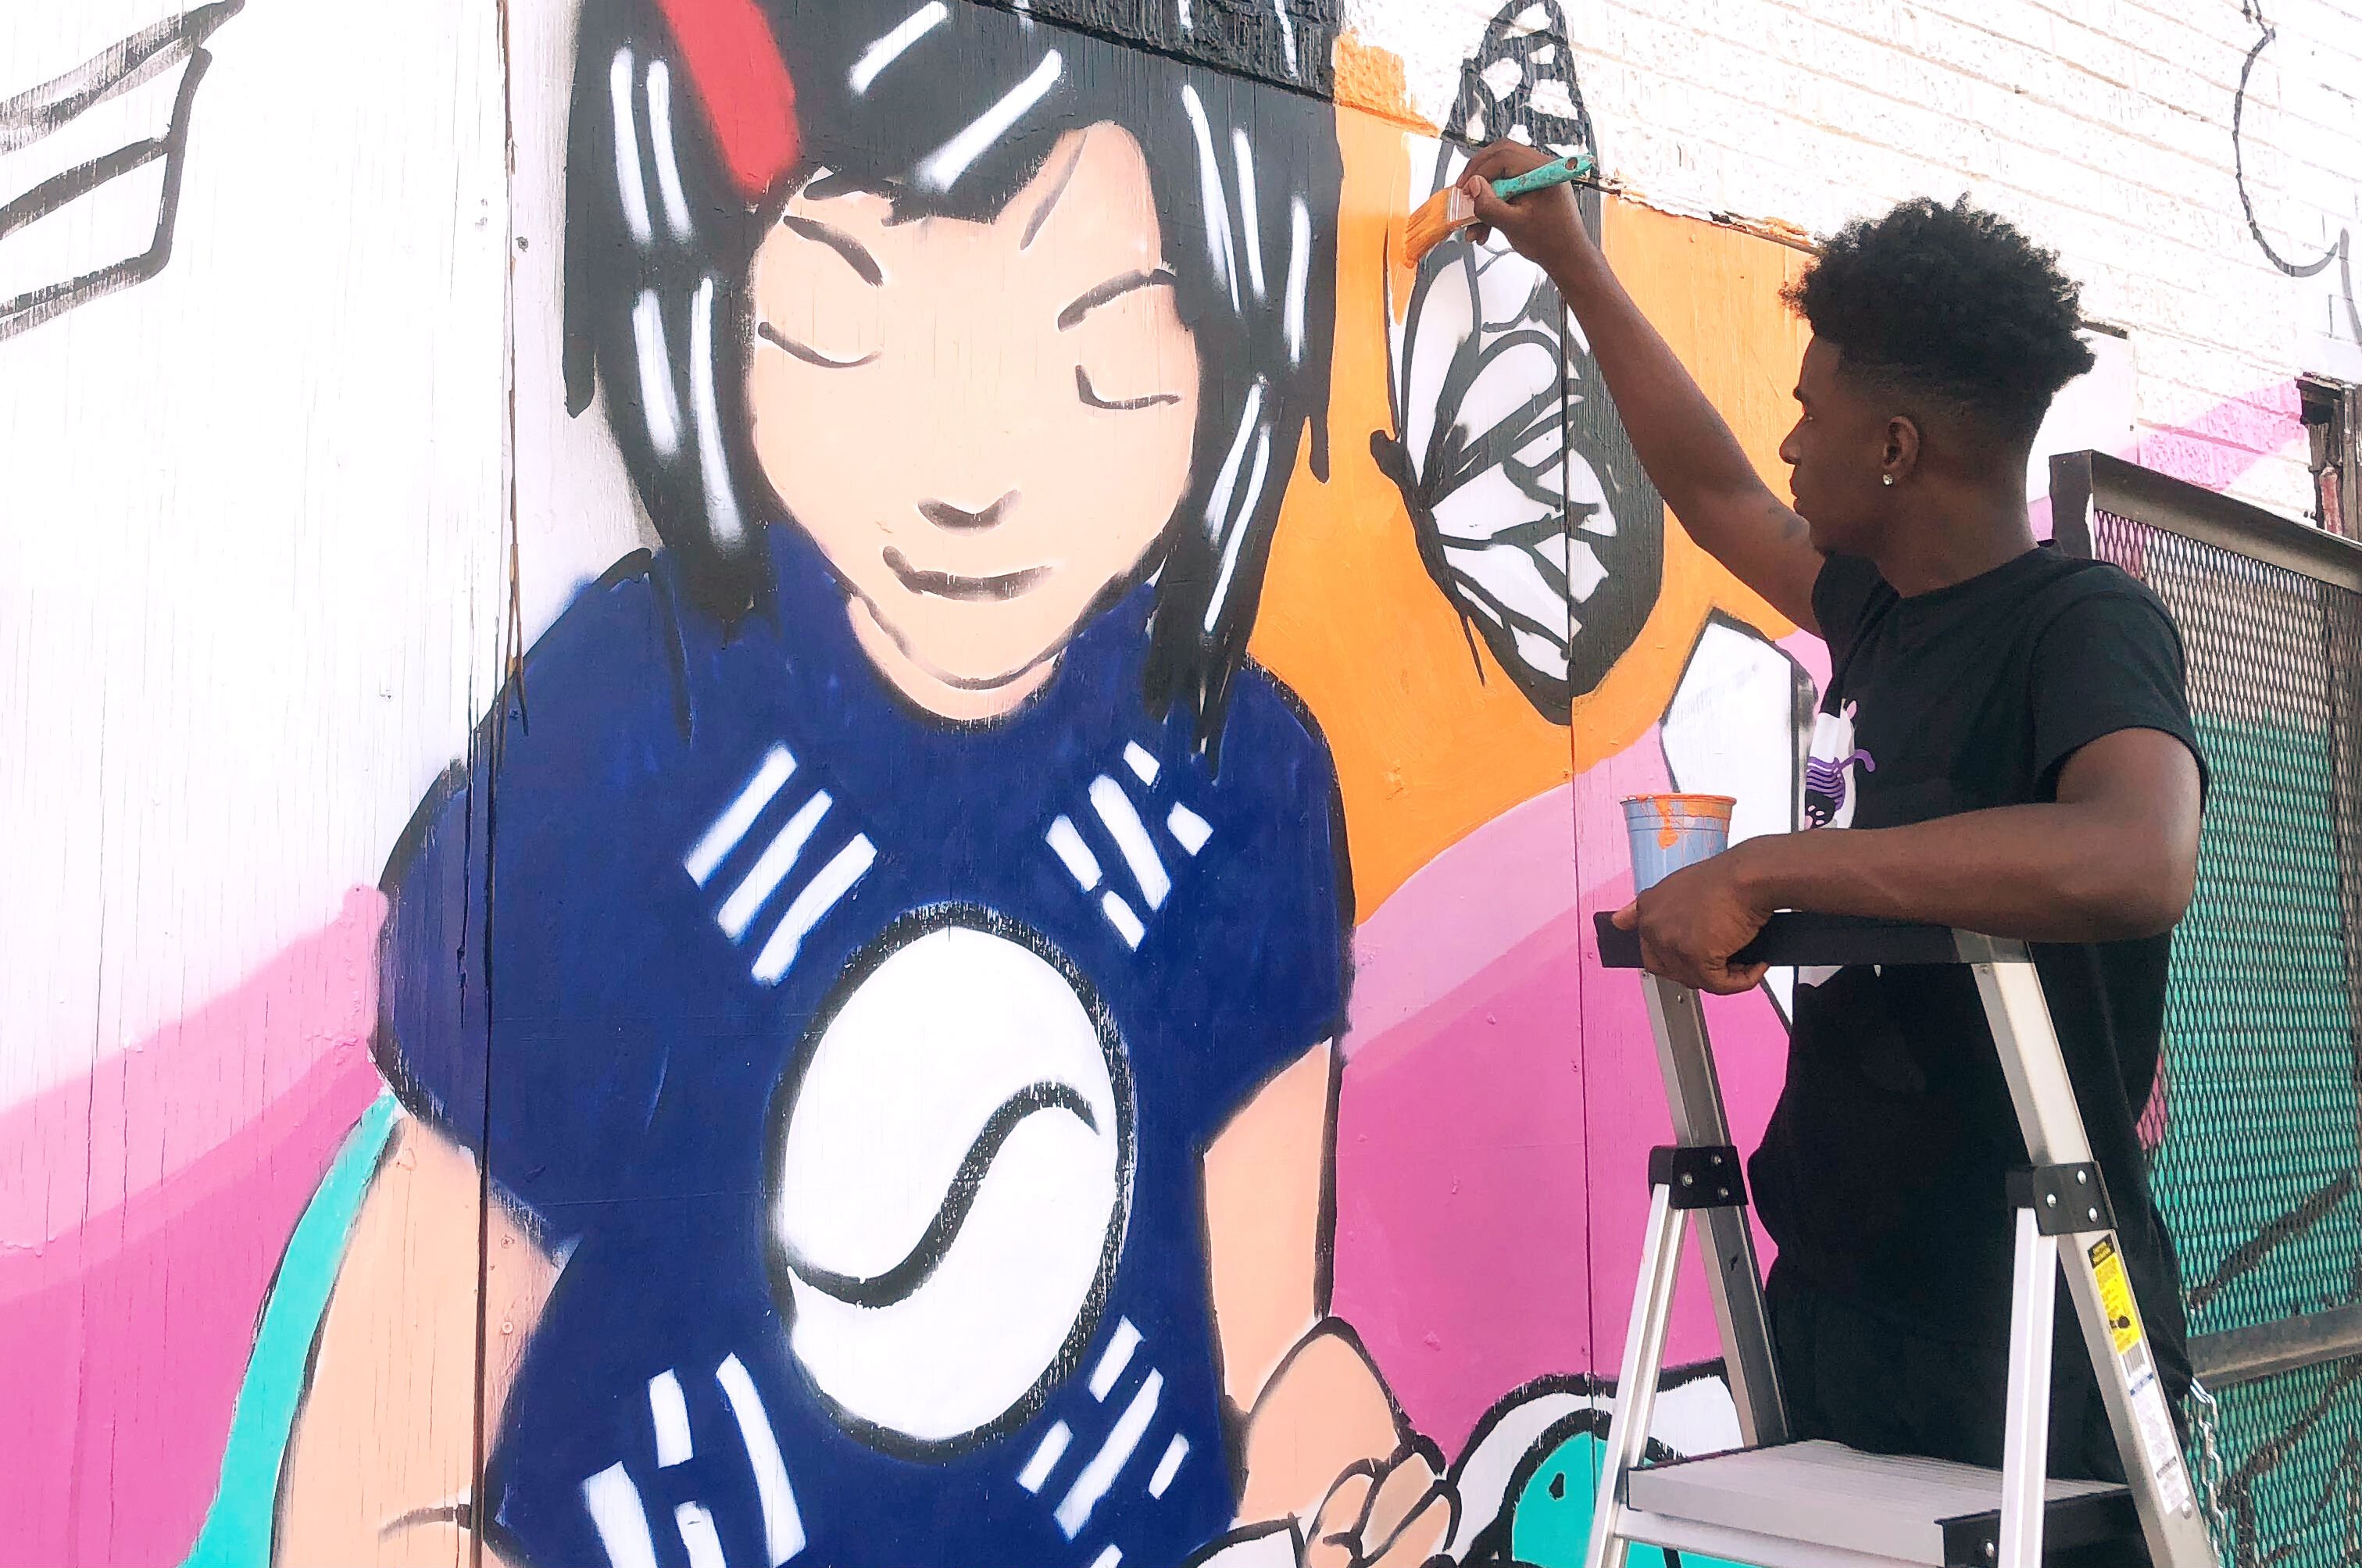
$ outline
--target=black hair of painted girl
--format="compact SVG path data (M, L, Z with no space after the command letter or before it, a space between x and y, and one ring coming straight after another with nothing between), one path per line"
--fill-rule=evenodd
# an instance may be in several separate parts
M963 0L587 0L580 25L569 134L566 259L566 370L569 411L583 412L597 383L634 485L702 608L728 620L766 607L770 585L758 528L782 513L749 451L745 382L752 328L745 290L755 249L791 193L813 178L887 195L900 221L932 215L988 220L1040 171L1061 132L1103 121L1123 126L1143 149L1181 312L1199 351L1202 390L1189 488L1159 542L1108 602L1152 576L1157 582L1143 696L1153 713L1182 704L1207 747L1220 735L1228 687L1245 655L1274 525L1303 439L1324 476L1340 159L1329 102L1045 21ZM796 158L756 199L742 192L673 20L710 3L757 17L792 85ZM1327 85L1335 0L1290 0L1272 14L1308 89ZM1093 0L1090 14L1120 35L1190 42L1188 0ZM874 432L880 462L932 434L916 428Z

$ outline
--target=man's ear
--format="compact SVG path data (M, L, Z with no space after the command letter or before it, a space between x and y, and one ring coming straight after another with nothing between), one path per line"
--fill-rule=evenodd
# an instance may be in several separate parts
M1915 422L1907 415L1896 414L1888 419L1882 458L1882 472L1891 477L1890 482L1900 482L1915 469L1922 449L1922 436Z

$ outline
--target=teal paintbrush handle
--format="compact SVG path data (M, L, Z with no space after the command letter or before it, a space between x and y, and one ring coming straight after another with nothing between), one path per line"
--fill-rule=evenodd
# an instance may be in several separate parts
M1539 190L1588 177L1595 172L1595 166L1590 155L1578 153L1570 158L1546 164L1522 175L1493 181L1494 191L1501 199L1507 200Z

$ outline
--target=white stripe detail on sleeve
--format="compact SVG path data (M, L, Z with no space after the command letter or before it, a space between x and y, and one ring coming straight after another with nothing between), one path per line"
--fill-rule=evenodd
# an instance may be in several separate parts
M679 1504L675 1511L676 1524L688 1554L690 1568L728 1568L727 1560L712 1513L695 1502Z
M1091 1564L1091 1568L1117 1568L1122 1555L1120 1549L1115 1545L1109 1544L1104 1548Z
M637 372L644 416L652 444L660 458L670 459L678 453L680 439L679 416L660 303L653 291L642 289L635 303L632 317Z
M1089 1391L1095 1400L1104 1401L1120 1377L1142 1339L1140 1332L1127 1319L1121 1319L1088 1383Z
M620 1462L583 1481L580 1494L613 1568L657 1568L654 1543L641 1496Z
M771 747L751 778L684 859L683 866L696 883L701 887L737 844L796 768L795 760L783 745Z
M766 1543L771 1568L778 1568L803 1550L807 1540L784 1461L766 1409L749 1373L734 1352L716 1370L715 1376L737 1421L754 1474L764 1521Z
M1048 1479L1071 1441L1071 1429L1062 1420L1054 1423L1045 1433L1019 1475L1019 1484L1026 1492L1038 1494Z
M1152 1370L1097 1453L1078 1475L1055 1511L1056 1521L1070 1540L1078 1533L1137 1448L1154 1415L1163 1385L1161 1374Z
M1045 834L1045 841L1065 865L1082 890L1087 892L1098 887L1103 874L1099 862L1082 837L1070 818L1062 814L1055 818Z
M1144 936L1144 926L1130 904L1112 889L1102 894L1101 906L1104 913L1129 947L1136 950Z
M1152 911L1162 907L1173 886L1142 819L1123 789L1106 775L1099 775L1090 785L1088 794L1094 808L1116 843Z
M1054 89L1063 72L1063 56L1052 50L1034 72L965 129L921 163L917 171L922 184L938 192L948 190L984 151Z
M647 1387L656 1442L657 1463L659 1468L670 1468L694 1457L694 1449L684 1392L674 1371L666 1370L649 1380Z
M1209 823L1185 805L1176 802L1167 815L1166 823L1168 830L1186 853L1194 857L1209 839L1212 831Z
M1177 1433L1173 1436L1148 1483L1148 1493L1153 1498L1161 1498L1177 1474L1189 1451L1189 1444L1186 1436Z
M858 58L849 72L848 83L855 96L864 96L880 74L922 37L949 18L944 0L931 0L900 24L873 42Z
M609 87L614 130L616 166L620 199L625 221L635 241L644 248L651 243L653 236L641 160L632 88L635 61L630 48L619 49L611 62Z
M1123 755L1125 762L1145 785L1153 786L1160 770L1159 765L1154 757L1136 742L1127 742Z
M740 939L753 918L776 891L833 803L833 797L823 789L806 801L777 834L716 914L717 924L734 942Z
M754 978L766 985L776 983L791 966L803 940L844 894L863 878L876 859L876 849L866 835L855 835L798 894L756 960L753 969Z
M658 187L669 227L676 237L686 242L692 237L692 225L676 157L672 126L668 68L663 58L656 58L649 64L646 85L649 111L651 141L655 152Z

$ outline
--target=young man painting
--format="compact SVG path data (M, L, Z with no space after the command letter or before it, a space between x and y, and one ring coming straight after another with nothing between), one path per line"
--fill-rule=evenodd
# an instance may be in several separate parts
M1731 961L1773 911L1787 909L1939 923L2031 941L2169 1395L2179 1399L2189 1377L2176 1259L2148 1195L2135 1121L2155 1078L2171 930L2192 895L2203 779L2185 698L2183 649L2161 605L2119 569L2036 546L2023 483L2032 443L2053 394L2092 361L2078 336L2077 288L2013 226L1969 205L1915 201L1837 235L1788 295L1815 332L1797 377L1800 418L1779 449L1792 474L1793 507L1765 487L1726 425L1615 279L1563 187L1504 204L1485 182L1543 161L1534 150L1505 142L1473 159L1467 176L1480 218L1547 270L1578 318L1648 472L1695 541L1779 612L1828 642L1832 671L1813 742L1805 833L1757 838L1661 883L1619 913L1655 973L1717 993L1748 989L1762 973ZM1800 977L1785 1087L1752 1169L1760 1212L1780 1250L1768 1286L1777 1360L1794 1436L1999 1465L2011 1268L2004 1171L2027 1158L1975 990L1966 969L1861 966ZM2050 1455L2055 1475L2122 1475L2097 1388L2071 1331L2060 1338Z

